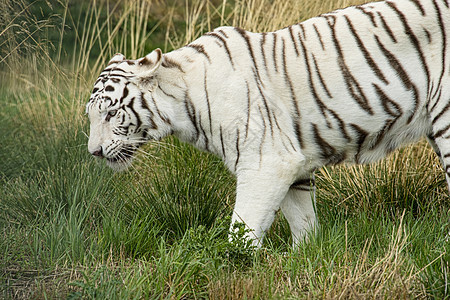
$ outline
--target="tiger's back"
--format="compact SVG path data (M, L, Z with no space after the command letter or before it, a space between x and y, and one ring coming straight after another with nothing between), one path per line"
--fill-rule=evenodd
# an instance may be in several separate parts
M241 123L241 133L253 129L254 133L260 132L260 141L264 138L278 140L288 152L300 147L302 154L318 165L343 162L370 162L381 158L405 143L413 142L421 137L432 134L429 108L441 99L448 102L448 67L449 63L447 31L450 23L449 10L444 2L422 1L395 1L373 3L361 6L352 7L316 17L301 23L271 33L252 33L236 28L227 27L219 28L188 45L184 50L199 54L206 62L205 81L215 83L211 86L224 86L240 91L239 96L223 90L209 101L210 111L221 111L224 106L233 111L232 124ZM225 118L222 123L225 128L229 127Z

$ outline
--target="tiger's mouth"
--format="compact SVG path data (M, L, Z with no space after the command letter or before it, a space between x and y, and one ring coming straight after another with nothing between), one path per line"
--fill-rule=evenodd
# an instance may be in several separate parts
M138 146L134 146L132 147L128 147L121 149L121 151L111 157L105 157L107 162L107 165L116 171L122 171L128 169L131 165L135 153L138 148Z
M113 157L106 158L107 161L111 163L124 162L125 162L132 159L135 151L133 150L123 150Z

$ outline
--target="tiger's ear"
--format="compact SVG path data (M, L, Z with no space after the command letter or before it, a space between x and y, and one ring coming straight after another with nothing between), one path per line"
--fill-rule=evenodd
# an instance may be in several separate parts
M108 63L108 66L114 63L118 63L123 61L125 60L125 56L124 55L120 53L116 53L110 60Z
M142 58L136 61L137 65L136 78L138 85L143 86L151 90L152 90L156 82L155 78L155 74L157 70L160 66L163 60L162 51L158 48L153 51Z

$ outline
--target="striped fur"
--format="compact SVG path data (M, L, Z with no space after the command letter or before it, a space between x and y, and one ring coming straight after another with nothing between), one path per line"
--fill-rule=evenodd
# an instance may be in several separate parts
M96 156L106 157L110 165L119 168L128 166L134 151L147 140L159 139L171 134L202 149L222 157L228 168L237 175L237 198L232 221L242 221L251 229L255 244L259 243L272 222L276 211L281 208L290 224L295 243L304 238L307 231L317 225L314 210L314 182L311 177L315 169L344 162L365 163L376 161L401 146L426 136L441 158L450 188L450 41L450 19L449 2L440 0L395 0L365 4L332 12L274 32L254 33L238 28L222 27L204 35L183 48L163 55L159 49L138 60L127 60L121 55L114 56L95 84L87 109L92 124L88 150Z

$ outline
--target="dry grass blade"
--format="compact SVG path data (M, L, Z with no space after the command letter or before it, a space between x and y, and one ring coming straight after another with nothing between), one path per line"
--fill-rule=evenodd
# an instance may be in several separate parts
M404 214L401 217L399 226L393 230L392 234L391 241L383 256L380 256L373 262L370 257L369 252L372 244L372 240L366 242L358 260L354 266L349 269L345 267L334 274L335 282L330 284L325 294L325 298L342 299L390 299L409 298L413 296L417 299L426 298L426 293L424 288L421 284L418 275L421 272L416 272L415 267L406 263L407 257L405 253L409 237L403 224Z

